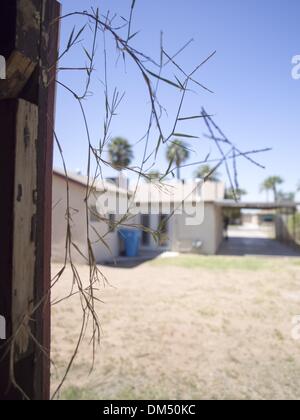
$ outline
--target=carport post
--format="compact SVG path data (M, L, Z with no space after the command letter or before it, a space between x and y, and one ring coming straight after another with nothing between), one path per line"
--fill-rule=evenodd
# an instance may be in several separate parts
M0 400L32 399L36 400L49 399L50 387L50 283L52 184L52 170L55 82L58 39L58 20L60 8L56 0L2 0L0 7L0 55L6 59L6 80L0 80L0 140L1 144L0 165L0 186L2 204L0 208L0 315L6 319L6 340L0 342Z

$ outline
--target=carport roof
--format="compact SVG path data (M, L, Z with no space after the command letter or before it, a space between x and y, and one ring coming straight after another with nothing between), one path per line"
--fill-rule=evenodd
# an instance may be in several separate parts
M296 210L297 208L297 203L291 202L274 203L260 202L237 202L233 200L219 200L221 201L216 201L215 204L219 206L224 208L247 209L269 210L284 209L289 209Z

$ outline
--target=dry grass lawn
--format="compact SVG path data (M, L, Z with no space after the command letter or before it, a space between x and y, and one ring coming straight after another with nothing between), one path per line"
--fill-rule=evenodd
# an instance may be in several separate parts
M96 357L94 371L90 374L92 354L88 335L82 345L79 354L60 395L64 399L300 399L300 343L291 339L292 318L300 313L300 259L266 259L187 256L175 259L153 261L132 269L102 268L113 286L102 289L97 296L104 302L97 305L102 325L102 341ZM54 390L72 354L80 329L81 312L77 296L53 307L53 339L52 358L56 365L52 373L52 384ZM52 299L61 298L69 292L71 281L69 271L53 292ZM82 265L79 269L83 277L87 277L88 269Z

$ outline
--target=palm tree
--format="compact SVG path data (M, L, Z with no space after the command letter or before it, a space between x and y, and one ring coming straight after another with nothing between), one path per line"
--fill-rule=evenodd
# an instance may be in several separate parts
M181 141L176 139L176 140L172 141L172 142L168 148L167 153L167 159L170 163L171 165L174 161L175 162L177 170L177 178L179 181L180 177L180 166L187 160L188 160L190 154L188 149L188 145Z
M225 194L225 198L227 199L236 200L240 201L242 197L243 196L248 194L246 190L240 188L232 189L234 188L230 188L226 190Z
M277 187L282 184L283 184L284 180L279 176L272 176L264 180L261 186L261 191L267 191L265 192L271 191L273 192L274 198L274 202L277 202L278 200L278 189Z
M111 165L117 170L121 171L129 166L132 161L134 157L133 150L132 152L132 147L129 142L125 139L120 137L116 137L118 138L113 139L109 145L108 151L110 159Z
M194 175L196 179L197 178L201 178L210 181L215 182L219 182L220 180L220 174L214 170L214 168L208 165L202 165L196 170Z

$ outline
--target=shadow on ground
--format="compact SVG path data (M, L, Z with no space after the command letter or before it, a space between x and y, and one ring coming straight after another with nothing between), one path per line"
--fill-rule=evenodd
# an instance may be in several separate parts
M218 255L229 256L245 256L249 255L258 256L267 256L290 257L300 257L300 251L298 247L291 245L282 243L274 239L269 238L255 237L250 237L230 236L228 240L224 240L218 253Z
M139 256L135 257L130 257L122 256L118 257L113 261L109 261L105 263L105 265L114 268L128 268L128 269L137 267L147 262L155 259L159 257L162 253L162 252L157 251L149 252L141 252Z
M273 239L274 233L272 227L241 226L239 227L231 227L228 232L229 236L229 240L224 240L219 250L217 255L224 256L263 256L286 257L300 257L300 248L295 245L285 244ZM122 256L115 259L115 261L109 261L104 265L112 267L129 269L137 267L149 261L155 260L157 258L164 252L160 251L142 251L138 257L128 257Z

